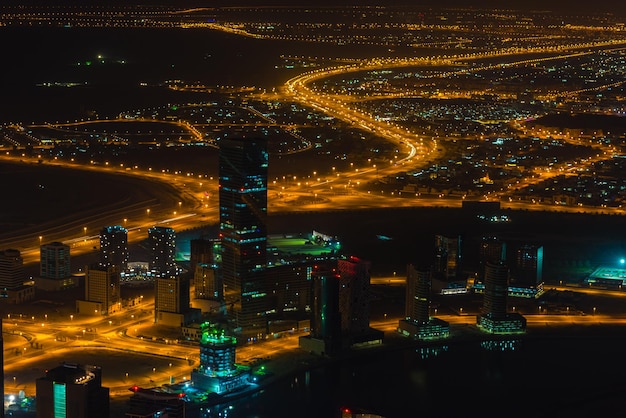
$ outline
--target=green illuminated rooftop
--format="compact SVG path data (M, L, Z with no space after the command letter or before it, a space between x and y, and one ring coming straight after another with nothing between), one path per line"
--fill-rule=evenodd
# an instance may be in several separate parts
M236 338L234 337L225 335L225 330L220 328L216 327L216 325L209 322L205 322L200 325L202 335L200 340L201 344L236 344Z
M299 255L318 256L326 255L338 252L341 248L340 242L335 239L324 239L319 236L311 234L290 234L288 235L274 235L268 236L268 250L271 249L282 255L291 256Z

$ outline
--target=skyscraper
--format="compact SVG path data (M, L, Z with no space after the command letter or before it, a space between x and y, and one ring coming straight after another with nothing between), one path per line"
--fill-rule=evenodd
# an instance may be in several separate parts
M90 314L103 314L105 315L116 310L116 306L120 301L120 275L115 266L106 267L99 264L94 264L85 268L85 301L77 300L77 306L79 313Z
M185 324L185 315L190 309L190 287L188 278L177 275L169 275L167 276L160 276L155 278L155 323L160 323L166 325L179 326Z
M488 262L485 267L485 287L483 299L483 305L481 314L477 316L476 321L479 328L486 332L498 334L520 333L525 331L526 325L526 319L518 313L507 313L507 306L509 271L507 266L504 262L494 263Z
M60 242L54 242L40 246L40 276L45 278L56 279L62 279L71 276L70 259L70 247L67 245Z
M101 264L105 266L116 266L119 272L123 272L126 268L128 260L128 232L126 228L118 225L104 227L100 232L100 254Z
M432 278L432 268L417 268L412 264L407 265L407 274L405 304L405 317L399 321L398 330L404 335L420 339L431 339L444 338L449 336L449 324L442 320L430 316L430 301Z
M542 274L543 270L543 246L526 244L519 247L516 252L516 257L514 267L512 274L512 285L523 287L543 288L543 278Z
M8 249L0 252L0 289L12 289L23 285L25 281L25 275L23 267L23 260L20 251L15 249Z
M172 228L166 227L156 227L149 228L148 233L149 246L151 253L149 268L157 275L162 275L175 274L176 267L175 258L175 241L176 237L175 232Z
M431 269L416 269L412 264L407 267L406 301L405 308L405 317L413 321L418 324L424 324L428 322L429 318L429 308L431 285Z
M194 271L197 264L213 264L214 260L213 250L214 244L212 240L200 238L190 240L190 271Z
M506 242L495 236L482 236L479 248L479 276L481 280L483 280L486 263L495 263L506 262L507 258L506 249Z
M59 366L47 371L45 377L38 378L36 382L37 418L55 418L59 417L72 418L109 418L109 389L101 386L102 372L99 366L82 366L71 363L64 363Z
M312 313L310 321L311 337L323 341L325 346L325 353L331 353L341 346L339 343L341 318L339 310L339 275L336 269L318 268L312 272L312 287L313 285L311 308Z
M200 344L200 364L198 368L192 371L191 375L194 386L203 390L220 394L230 391L234 391L249 384L249 380L250 373L242 368L238 368L235 363L237 342L235 338L225 334L224 330L217 327L213 324L206 322L200 325L201 333Z
M197 263L195 268L193 285L195 298L200 299L223 300L223 289L217 276L215 267L213 265Z
M439 278L448 281L454 281L457 277L461 256L461 237L448 237L441 235L435 235L435 257L436 255L435 272Z
M492 263L488 262L485 267L485 288L483 302L482 312L490 316L495 319L502 318L506 315L507 311L508 283L508 278L509 274L508 267L503 262L497 263Z
M221 274L225 288L225 297L227 304L231 304L234 310L237 326L244 328L265 326L268 303L266 284L264 279L267 260L267 179L268 162L267 141L263 139L236 138L220 140L219 165L219 196L221 252Z

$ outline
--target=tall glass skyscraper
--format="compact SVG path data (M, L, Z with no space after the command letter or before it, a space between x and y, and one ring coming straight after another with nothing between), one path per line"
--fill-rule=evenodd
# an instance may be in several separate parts
M225 299L227 304L231 305L236 316L237 326L244 328L265 326L266 319L265 315L269 308L265 279L267 236L267 183L268 161L267 140L259 138L237 138L220 140L219 167L220 234L222 251L221 273L225 289Z

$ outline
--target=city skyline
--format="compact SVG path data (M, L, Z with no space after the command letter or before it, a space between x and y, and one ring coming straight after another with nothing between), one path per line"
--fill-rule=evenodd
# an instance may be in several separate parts
M459 415L461 404L478 413L469 394L454 406L444 394L455 392L450 382L466 382L503 401L484 406L481 413L497 417L508 398L531 382L537 393L554 393L539 405L548 417L571 409L575 380L569 377L572 362L618 347L626 316L621 304L626 246L623 237L625 206L626 33L619 8L601 4L590 13L583 3L529 2L334 4L248 1L235 4L208 2L131 4L127 2L64 6L8 3L0 8L0 38L11 61L1 85L6 95L0 107L0 169L10 201L0 212L0 269L4 347L6 401L24 410L42 373L61 361L102 366L102 384L109 390L113 416L121 415L125 398L141 409L162 390L175 408L190 408L189 416L216 417L227 407L229 416L279 416L319 398L304 414L353 416L362 410L390 418L421 405L423 415ZM591 373L592 362L578 361L588 397L581 396L585 409L609 405L613 397L593 398L620 368L604 367L602 377ZM577 348L558 346L561 335L577 340ZM529 363L552 368L538 379ZM207 384L205 391L192 390L193 376ZM207 339L205 320L219 327ZM597 348L585 345L600 336ZM531 411L522 403L519 415Z

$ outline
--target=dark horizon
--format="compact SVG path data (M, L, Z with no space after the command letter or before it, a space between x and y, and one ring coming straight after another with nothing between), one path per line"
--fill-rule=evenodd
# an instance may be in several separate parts
M308 0L240 0L233 1L219 0L94 0L87 1L49 0L5 0L2 6L52 6L56 7L69 6L131 6L135 5L160 7L161 6L185 8L190 7L286 7L290 6L301 7L335 7L358 6L387 7L432 8L448 8L504 10L539 11L566 12L574 14L583 13L587 15L601 13L606 13L620 15L626 15L626 4L603 2L594 4L592 8L588 2L560 0L513 0L509 1L495 0L423 0L418 2L407 0L341 0L337 1L327 0L312 1Z

